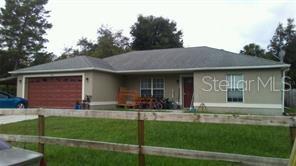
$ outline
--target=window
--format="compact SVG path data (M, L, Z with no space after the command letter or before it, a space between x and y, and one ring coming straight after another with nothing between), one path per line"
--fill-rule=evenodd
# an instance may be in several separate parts
M164 80L162 79L153 79L153 96L157 98L163 98L164 96Z
M243 76L241 75L227 75L227 80L228 84L227 91L227 101L230 102L243 102L243 95L244 83Z
M150 79L145 79L141 80L140 91L141 89L141 96L144 97L153 97L151 96L158 98L163 98L164 96L164 79L158 78L148 78Z
M152 96L151 91L151 79L145 79L141 80L141 96L144 97L150 97Z

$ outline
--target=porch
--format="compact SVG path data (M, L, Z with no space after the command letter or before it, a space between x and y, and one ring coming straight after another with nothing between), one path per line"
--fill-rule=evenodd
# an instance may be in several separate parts
M189 73L187 74L161 74L147 75L149 74L143 75L129 75L123 76L120 89L117 95L118 106L122 106L134 108L139 108L143 107L143 103L145 105L153 103L164 102L163 100L168 100L179 106L173 108L173 109L184 108L189 108L193 103L192 99L193 95L193 73ZM153 109L157 109L159 106L148 106L148 108Z

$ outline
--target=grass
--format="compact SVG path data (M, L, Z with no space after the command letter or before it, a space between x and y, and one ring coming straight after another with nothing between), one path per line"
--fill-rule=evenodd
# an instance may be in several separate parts
M296 108L295 107L293 108L292 106L291 108L287 108L286 107L285 112L290 113L296 113Z
M225 125L209 124L187 123L165 122L157 122L149 121L145 123L145 144L155 146L202 150L253 155L288 158L291 150L289 139L289 132L288 128L280 127L249 126L243 125ZM96 119L74 118L66 118L50 117L46 119L46 127L45 131L47 136L95 140L120 143L137 144L137 125L136 121ZM119 153L75 148L64 147L53 145L46 145L46 159L49 165L137 165L137 155ZM146 165L205 165L214 166L235 165L232 163L213 161L191 160L164 157L146 156ZM36 135L37 124L36 120L32 120L0 126L0 133L19 134L31 134ZM16 146L22 146L26 145L26 148L36 150L36 145L19 143Z

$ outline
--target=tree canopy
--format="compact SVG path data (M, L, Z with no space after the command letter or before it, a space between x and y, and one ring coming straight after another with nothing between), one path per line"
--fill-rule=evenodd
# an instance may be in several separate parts
M285 56L283 60L283 62L290 64L291 64L290 70L288 71L287 76L290 77L290 82L295 89L296 85L295 83L296 79L296 31L294 21L295 20L291 18L287 19L287 24L285 27L281 22L277 27L268 47L268 49L272 55L278 59L280 59L279 54L279 53L281 49L285 51Z
M176 48L183 47L182 32L181 30L177 30L176 23L176 22L160 17L149 16L145 17L141 15L137 18L137 22L131 27L130 35L131 34L133 38L132 44L132 49L137 50L159 49L164 48Z
M114 55L120 54L128 51L129 49L129 38L122 35L122 31L112 32L112 30L111 29L107 27L102 26L98 29L98 33L97 42L95 45L94 53L92 56L98 57L102 58L107 57Z
M290 78L290 82L295 89L296 85L296 36L294 39L289 42L285 50L286 50L286 56L284 58L284 62L285 62L291 65L290 69L287 74Z
M288 71L287 76L291 78L290 80L289 80L293 87L296 87L295 80L296 82L296 26L294 22L294 19L288 17L287 21L287 25L285 26L281 23L278 24L277 28L276 28L269 45L268 44L267 51L263 49L258 45L254 43L244 46L243 50L240 51L240 53L250 55L261 57L272 60L279 61L281 60L281 57L279 57L280 51L283 50L285 51L285 55L283 59L283 63L291 64L290 70Z
M80 39L77 43L78 49L69 48L65 48L63 53L62 54L58 59L62 59L70 57L83 55L96 57L99 58L103 58L123 53L129 51L130 48L129 43L129 38L126 37L122 35L122 31L111 32L113 31L110 27L102 26L98 29L97 34L97 40L94 42L84 37Z
M12 0L6 0L5 6L0 9L0 49L2 53L0 54L1 58L1 64L10 63L13 67L14 70L19 68L51 61L54 56L50 53L46 53L44 44L49 41L43 36L46 34L46 30L51 28L53 26L46 20L49 16L49 11L45 10L44 5L47 4L47 0ZM6 65L1 65L1 71L0 75L6 75L7 71L11 70L11 67L7 68L3 67Z
M130 32L133 37L133 41L131 43L130 39L122 34L122 31L112 31L111 27L103 26L98 29L97 34L97 41L92 41L85 37L83 37L78 41L76 45L76 49L72 47L68 48L65 48L63 54L56 60L76 56L83 55L96 57L99 58L103 58L127 52L133 49L134 50L158 49L163 48L170 48L183 47L182 32L177 30L175 22L169 20L162 17L158 17L150 16L146 17L142 16L139 16L137 21L131 28Z
M265 50L263 49L258 45L254 43L251 43L243 47L243 50L240 51L240 54L251 55L251 56L264 57L265 55Z
M293 41L296 36L295 26L294 21L295 20L290 18L288 19L287 20L287 26L284 27L282 23L279 23L271 40L270 39L270 44L268 45L268 49L271 54L278 59L280 59L279 54L279 53L281 49L285 50L288 45ZM286 56L291 56L287 54Z

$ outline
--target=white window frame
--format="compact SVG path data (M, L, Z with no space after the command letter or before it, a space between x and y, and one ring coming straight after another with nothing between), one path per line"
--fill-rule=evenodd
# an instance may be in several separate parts
M245 102L244 93L244 84L243 82L242 93L242 101L235 102L231 101L228 101L228 89L239 89L237 88L233 88L231 86L232 82L228 82L228 86L226 89L226 102L229 103L243 103ZM244 75L239 73L237 74L227 74L226 76L226 80L228 81L228 77L239 76L241 76L243 81L244 81ZM233 80L232 77L231 80ZM229 88L230 86L231 88Z
M154 91L152 89L153 85L152 84L153 82L151 80L153 79L149 78L144 78L140 80L140 95L142 98L142 90L150 90L150 91L151 94L152 96L153 92L151 92L152 91ZM150 84L150 88L142 88L142 82L145 80L150 80Z
M153 91L156 90L163 90L163 97L165 97L165 80L164 78L154 77L154 78L152 77L150 78L142 78L140 81L140 96L142 96L142 90L146 90L150 89L151 96L154 96ZM159 79L163 80L163 88L154 88L153 83L154 79ZM149 79L150 81L150 88L142 88L142 81L146 79Z

